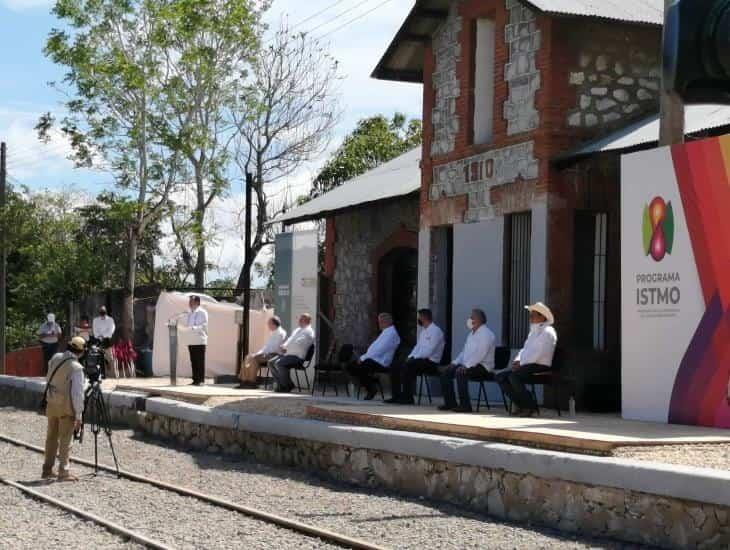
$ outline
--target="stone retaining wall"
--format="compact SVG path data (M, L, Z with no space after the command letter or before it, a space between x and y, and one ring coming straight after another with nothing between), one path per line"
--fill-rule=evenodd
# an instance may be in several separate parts
M549 526L563 531L581 533L671 548L729 548L730 526L728 522L730 475L725 472L568 454L459 439L325 423L308 420L253 415L154 398L145 400L146 413L136 412L137 395L114 393L108 396L115 415L151 436L172 441L184 447L251 457L258 461L316 471L336 480L371 487L380 487L412 495L447 501L500 518ZM0 377L0 405L35 407L43 383Z

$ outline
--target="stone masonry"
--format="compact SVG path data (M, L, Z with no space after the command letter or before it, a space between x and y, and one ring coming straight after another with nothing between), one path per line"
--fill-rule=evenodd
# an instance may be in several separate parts
M660 62L657 52L636 47L625 48L619 40L611 43L604 42L581 51L578 56L578 66L569 75L569 84L577 89L577 107L566 115L568 127L590 129L623 126L628 121L648 112L655 112L658 107L660 83ZM583 44L593 44L589 40Z
M418 231L418 202L416 198L407 197L399 200L338 215L335 220L336 234L335 251L337 262L334 276L335 286L334 306L335 314L334 322L336 334L347 336L347 342L361 348L367 347L370 336L370 316L374 299L373 292L373 280L375 268L372 264L373 251L401 227L414 231Z
M539 165L533 154L533 142L531 141L490 151L434 167L433 180L430 190L430 200L436 201L444 197L451 197L468 194L468 208L464 216L464 222L474 222L493 218L496 214L491 201L491 189L497 186L516 182L518 179L533 180L537 178Z
M510 136L534 130L539 126L540 116L535 104L535 95L541 84L540 74L536 66L536 54L541 44L541 34L537 27L536 14L517 0L506 0L506 7L509 12L509 22L505 27L505 42L508 48L509 59L504 68L504 78L509 87L509 95L504 104L504 117L508 122L507 132Z
M457 77L457 64L460 60L461 48L458 38L462 23L462 19L457 15L458 2L452 2L447 20L436 32L433 37L433 48L435 60L435 70L433 76L433 87L435 91L435 100L433 110L431 114L434 134L431 150L431 156L447 154L454 150L456 136L460 128L460 123L456 108L456 101L460 94L460 81Z

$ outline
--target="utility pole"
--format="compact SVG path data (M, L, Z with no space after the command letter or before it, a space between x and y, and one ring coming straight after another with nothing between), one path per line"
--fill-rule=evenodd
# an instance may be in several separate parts
M252 203L253 181L253 175L247 171L246 174L245 193L246 197L244 248L245 246L244 274L246 274L245 285L243 291L243 321L241 325L241 329L242 333L239 339L241 343L241 351L239 359L239 369L241 369L245 358L249 352L250 311L251 291L251 271L254 260L251 247Z
M6 336L7 314L6 294L7 280L7 263L5 215L6 197L6 181L7 177L6 158L7 153L6 148L6 142L0 143L0 230L0 269L0 374L5 374L6 370Z
M684 103L682 99L675 91L670 91L663 84L661 88L660 105L660 128L659 145L663 146L676 144L684 142ZM669 13L669 8L678 0L665 0L665 14ZM663 73L663 78L666 82L667 76L667 66L664 62ZM665 23L663 40L667 41L667 26Z

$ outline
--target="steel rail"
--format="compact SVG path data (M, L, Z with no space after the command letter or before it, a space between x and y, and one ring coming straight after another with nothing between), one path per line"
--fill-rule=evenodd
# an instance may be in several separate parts
M242 505L194 490L120 469L119 473L120 477L186 496L266 522L281 527L348 548L359 550L387 550L387 547L380 546L366 541L314 526L247 506ZM21 447L40 453L44 453L44 449L40 447L8 436L0 432L0 440ZM84 459L71 457L72 462L93 468L95 463ZM99 463L99 469L116 475L116 468Z
M30 488L25 485L9 480L0 475L0 483L12 487L26 495L51 505L55 506L81 518L91 521L104 527L109 531L130 540L156 550L173 550L173 547L147 537L137 532L128 529L119 524L50 496Z

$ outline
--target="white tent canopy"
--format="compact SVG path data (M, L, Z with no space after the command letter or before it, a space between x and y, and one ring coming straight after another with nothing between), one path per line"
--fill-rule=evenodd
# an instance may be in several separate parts
M208 344L206 352L206 376L235 375L237 371L237 350L239 327L236 323L236 311L242 312L242 306L217 301L211 297L195 293L201 298L201 307L207 311L209 316L208 336ZM192 373L187 347L189 334L185 326L185 321L190 293L170 292L162 292L158 299L156 307L153 358L153 376L167 376L170 372L170 354L168 321L178 319L177 376L190 377ZM273 310L257 311L253 309L250 313L250 350L256 350L262 347L268 335L267 321L273 314Z

